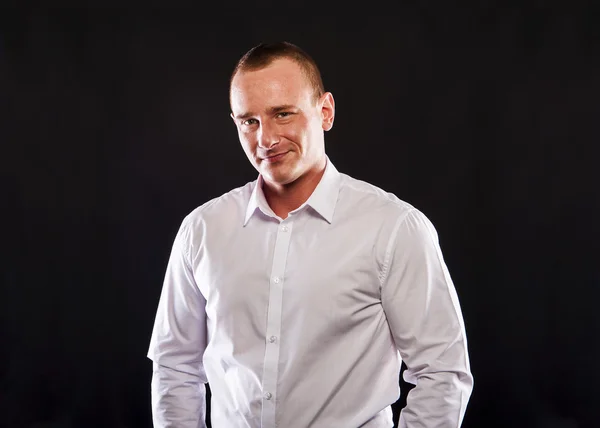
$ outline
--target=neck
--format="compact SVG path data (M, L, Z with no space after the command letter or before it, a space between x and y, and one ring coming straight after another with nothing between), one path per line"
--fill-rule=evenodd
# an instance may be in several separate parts
M270 207L278 217L285 219L291 211L295 210L307 201L319 183L325 171L326 159L315 168L293 182L283 185L275 186L263 180L263 192Z

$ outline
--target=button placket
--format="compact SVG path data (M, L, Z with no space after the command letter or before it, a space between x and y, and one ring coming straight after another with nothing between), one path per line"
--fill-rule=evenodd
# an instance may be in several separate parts
M285 269L287 256L290 243L292 228L292 222L278 226L273 255L272 267L269 284L269 297L267 317L266 336L268 344L265 349L262 383L263 396L261 420L263 428L275 428L276 405L279 358L279 347L277 343L281 334L281 319L283 292L283 287L285 283Z

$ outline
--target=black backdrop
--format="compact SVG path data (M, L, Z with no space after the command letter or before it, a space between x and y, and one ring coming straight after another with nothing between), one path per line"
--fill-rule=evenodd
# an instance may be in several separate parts
M0 45L2 216L2 287L0 291L0 427L151 427L149 384L151 364L145 356L172 239L184 215L203 202L257 177L238 144L236 131L228 115L228 76L238 56L260 41L289 40L307 49L321 66L326 87L335 95L337 114L334 129L326 135L328 154L340 170L389 190L424 211L435 224L461 300L467 330L475 386L463 427L599 427L599 322L598 309L600 213L597 170L600 81L599 8L574 3L559 9L523 2L512 8L490 7L453 8L423 4L376 16L342 17L349 5L327 14L303 3L277 14L283 6L238 5L220 15L199 9L0 9Z

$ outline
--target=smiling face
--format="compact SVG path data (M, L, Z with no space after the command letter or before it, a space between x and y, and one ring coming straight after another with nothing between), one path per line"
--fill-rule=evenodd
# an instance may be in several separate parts
M246 70L238 72L232 80L230 97L232 116L237 127L240 142L249 160L262 176L266 185L279 189L303 181L310 181L311 177L321 173L325 165L324 131L328 131L333 126L334 112L334 102L331 93L325 93L316 100L314 90L301 67L291 59L281 58L275 60L265 67L257 70Z

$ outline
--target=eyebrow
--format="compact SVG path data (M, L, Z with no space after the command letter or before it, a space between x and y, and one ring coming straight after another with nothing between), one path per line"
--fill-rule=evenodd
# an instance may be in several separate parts
M287 105L283 105L271 107L267 110L269 114L275 114L284 111L297 108L295 106L290 104L285 104ZM241 120L249 118L256 115L251 112L247 112L242 114L235 116L236 119L241 119Z

